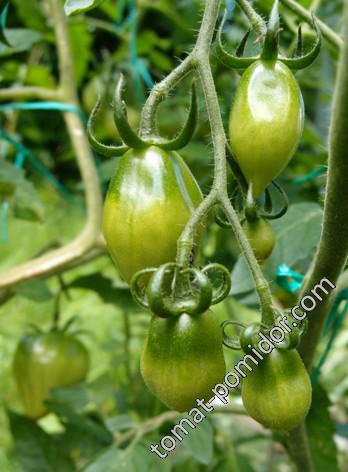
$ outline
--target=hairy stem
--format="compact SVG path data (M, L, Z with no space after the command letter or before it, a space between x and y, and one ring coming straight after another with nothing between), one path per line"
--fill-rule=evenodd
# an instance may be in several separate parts
M193 67L193 58L191 54L185 58L183 62L177 67L167 76L153 87L149 96L143 108L140 123L140 134L145 139L157 134L157 110L159 105L167 95L171 89L191 71Z
M237 2L239 6L247 16L252 27L257 34L262 37L266 35L267 27L266 23L265 22L261 16L254 10L250 3L246 0L237 0Z
M295 463L299 472L314 472L314 469L311 457L306 430L304 423L302 425L293 430L289 432L288 444L289 454Z
M178 241L178 252L177 261L181 264L186 264L193 245L197 228L214 204L221 203L227 215L255 282L255 286L260 299L263 323L271 324L274 320L272 298L268 284L256 259L252 249L241 226L237 215L228 197L227 188L226 143L226 138L219 106L218 98L209 60L209 53L219 10L220 2L216 0L207 2L196 44L191 54L193 61L201 82L207 108L214 150L214 178L212 188L209 194L193 214Z

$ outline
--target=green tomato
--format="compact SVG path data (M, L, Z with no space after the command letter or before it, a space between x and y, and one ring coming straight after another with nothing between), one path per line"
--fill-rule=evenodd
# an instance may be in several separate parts
M222 382L225 374L225 364L222 347L222 334L219 322L214 313L208 311L203 314L193 317L186 314L174 318L164 319L153 315L141 359L141 372L147 386L152 392L157 397L171 409L181 412L188 411L197 405L196 399L210 400L213 395L212 390L216 384Z
M84 380L87 374L89 365L89 357L88 352L82 343L73 336L58 331L24 336L20 341L16 350L13 363L13 371L27 416L36 419L41 417L47 413L47 408L44 402L49 396L50 389L69 386Z
M250 416L270 430L285 432L293 429L303 421L309 410L311 402L311 385L309 377L300 356L296 350L281 350L275 349L269 354L265 354L263 359L243 381L242 390L242 397L244 405Z
M156 267L167 262L175 260L177 241L192 213L202 200L202 195L197 183L186 164L176 152L167 152L156 146L151 146L143 150L129 150L120 158L105 201L103 216L103 230L109 252L121 275L128 283L134 274L138 271L148 267Z
M231 109L229 124L229 135L233 152L246 179L252 187L253 196L257 199L269 183L281 173L288 163L296 150L303 130L304 120L304 109L302 97L299 87L292 73L288 67L279 61L265 61L257 60L244 73L238 86L234 103Z
M268 221L262 218L258 218L255 222L250 222L246 220L243 224L243 228L254 252L256 259L261 263L265 262L271 254L274 248L276 241L276 237L274 231L272 227Z

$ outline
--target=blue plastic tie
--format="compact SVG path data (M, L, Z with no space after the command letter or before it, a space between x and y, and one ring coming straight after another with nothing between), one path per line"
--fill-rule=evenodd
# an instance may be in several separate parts
M291 180L292 184L296 185L300 185L309 181L313 180L319 176L325 174L327 170L327 166L318 166L318 167L309 173L303 176L295 178Z
M87 121L86 117L80 109L74 105L66 103L51 101L44 101L40 102L36 102L14 103L8 103L0 105L0 111L15 110L41 110L56 111L71 112L75 113L80 117L82 122L86 125Z
M285 264L281 264L276 271L276 281L279 286L285 290L291 293L296 293L300 288L302 284L304 277L303 275L293 271L290 267Z

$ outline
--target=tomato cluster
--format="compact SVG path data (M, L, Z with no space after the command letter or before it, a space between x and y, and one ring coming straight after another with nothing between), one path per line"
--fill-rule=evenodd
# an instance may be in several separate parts
M178 241L193 213L202 202L203 197L195 178L177 151L191 140L197 117L196 93L193 87L191 105L187 121L177 137L167 141L144 130L138 136L128 123L122 95L123 79L116 86L114 118L122 144L118 146L107 146L98 141L92 132L99 105L92 112L88 127L90 141L97 151L107 156L120 156L105 201L103 216L103 230L108 250L120 274L129 285L136 300L153 314L141 359L141 370L145 383L156 396L170 408L183 412L193 407L197 398L210 397L212 387L221 381L225 373L225 363L222 348L222 331L210 307L224 299L230 292L230 275L225 267L214 264L201 268L194 267L195 257L201 237L201 231L196 231L190 249L191 260L176 262ZM319 52L320 36L312 51L303 57L288 59L281 56L278 49L279 22L276 2L268 26L260 56L253 58L234 57L224 50L221 43L222 25L219 31L217 49L218 57L231 67L245 70L239 83L229 119L229 144L237 166L247 182L248 190L243 196L244 204L243 229L258 262L263 263L271 254L275 245L275 234L267 218L279 217L284 211L276 215L260 212L258 199L265 192L265 208L270 206L271 197L268 187L287 165L296 150L303 130L304 108L300 89L290 69L301 68L311 63ZM243 401L251 416L264 425L275 430L286 431L299 424L308 411L311 399L311 389L309 379L298 353L294 349L298 340L298 336L263 360L257 370L244 381L242 393ZM239 341L239 348L244 346L248 335L246 330ZM214 276L217 272L220 277L218 284Z

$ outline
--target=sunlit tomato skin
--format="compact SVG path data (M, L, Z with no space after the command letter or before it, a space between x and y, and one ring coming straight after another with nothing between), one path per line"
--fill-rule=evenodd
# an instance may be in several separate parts
M245 221L243 224L243 228L254 252L256 259L261 263L265 262L271 254L274 248L276 241L276 237L274 231L272 227L268 221L262 218L259 218L254 222Z
M69 386L84 380L87 374L89 365L89 357L88 352L82 343L74 336L58 332L50 332L24 336L20 341L15 352L13 364L13 371L26 414L33 419L38 419L47 413L47 408L44 402L49 396L50 389Z
M197 405L196 399L203 399L207 401L213 396L212 389L218 383L223 381L225 373L225 364L222 347L222 336L219 321L210 310L203 314L193 317L186 314L174 318L166 319L153 316L141 359L141 372L147 386L153 394L171 409L181 412L188 411Z
M289 162L297 147L303 130L304 120L304 109L302 97L299 87L292 73L288 67L279 61L263 61L257 60L245 72L241 78L231 110L229 122L229 134L231 147L245 177L252 186L253 196L257 199L271 181L279 175Z
M108 249L114 262L123 278L128 282L136 272L147 267L156 267L164 263L175 260L178 239L193 211L202 200L202 195L198 185L188 167L176 152L167 152L154 145L142 150L130 150L120 158L105 201L103 216L103 229Z
M310 379L297 350L281 350L275 349L269 354L265 354L263 359L243 381L242 390L242 397L244 405L250 416L270 430L285 432L293 429L303 421L309 411L312 395Z

